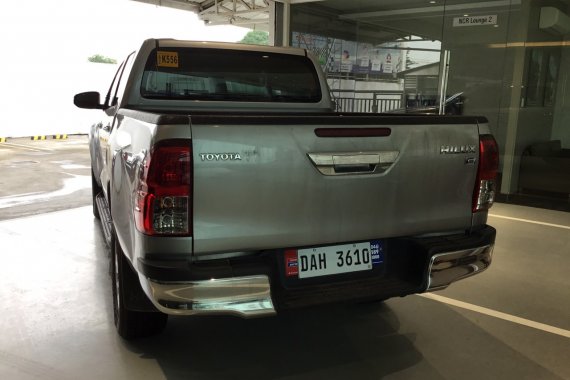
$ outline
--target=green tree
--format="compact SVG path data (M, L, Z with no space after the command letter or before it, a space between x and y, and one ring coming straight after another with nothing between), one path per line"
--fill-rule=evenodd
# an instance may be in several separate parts
M267 45L268 45L269 35L267 32L261 31L250 31L245 35L243 39L238 42L245 44Z
M117 62L115 59L107 57L104 56L99 54L96 54L88 58L89 63L90 62L97 63L116 64Z

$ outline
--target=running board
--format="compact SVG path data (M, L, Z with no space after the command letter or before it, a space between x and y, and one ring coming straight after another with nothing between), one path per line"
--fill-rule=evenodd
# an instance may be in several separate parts
M107 246L111 247L112 242L113 228L113 224L108 204L104 196L103 191L96 195L96 204L99 211L101 224Z

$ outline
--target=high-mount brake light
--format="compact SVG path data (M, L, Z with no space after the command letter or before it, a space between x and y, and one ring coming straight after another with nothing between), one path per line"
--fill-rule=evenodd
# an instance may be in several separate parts
M135 216L137 229L145 234L150 235L192 236L192 226L191 208L192 200L192 157L190 140L170 140L156 144L150 155L145 161L140 174L135 205Z
M476 212L488 210L492 205L494 201L496 193L496 181L499 165L499 153L498 146L492 135L481 135L479 143L479 162L476 181L473 196L472 212Z

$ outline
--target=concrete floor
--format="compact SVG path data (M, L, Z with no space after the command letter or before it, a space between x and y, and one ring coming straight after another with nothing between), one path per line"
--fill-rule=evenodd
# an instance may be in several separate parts
M64 140L52 140L34 141L24 138L10 139L5 143L0 143L0 220L11 219L17 217L73 208L83 206L91 203L91 172L88 137L83 136L71 136Z
M284 314L274 318L247 320L228 317L206 318L171 318L164 334L132 343L123 342L114 332L107 255L99 227L93 219L90 206L8 220L0 221L1 262L0 267L0 302L2 306L0 321L0 379L394 379L570 379L570 280L567 273L570 268L570 213L566 213L499 204L492 209L490 221L499 231L493 266L487 271L436 294L438 299L415 296L389 300L383 304L335 307ZM454 300L464 301L460 308L449 304Z

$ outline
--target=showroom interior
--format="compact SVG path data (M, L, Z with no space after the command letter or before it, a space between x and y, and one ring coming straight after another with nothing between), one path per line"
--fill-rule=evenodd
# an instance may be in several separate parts
M569 211L570 188L570 5L568 1L545 0L527 1L515 0L474 2L461 0L439 1L356 1L329 0L290 6L290 45L314 50L329 76L329 84L341 111L373 112L435 112L485 116L500 146L501 158L500 200Z

